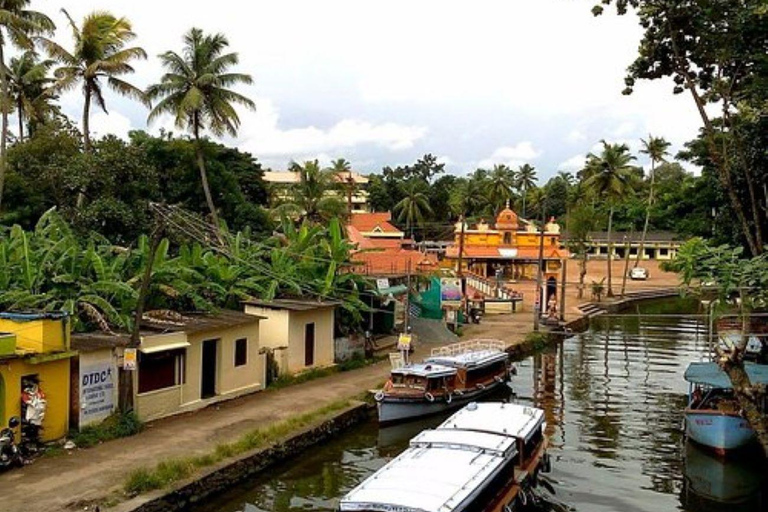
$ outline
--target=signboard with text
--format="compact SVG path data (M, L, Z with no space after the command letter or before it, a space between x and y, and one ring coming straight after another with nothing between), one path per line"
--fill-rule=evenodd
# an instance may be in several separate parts
M440 280L441 290L440 288L441 304L442 307L451 306L457 307L461 305L462 295L461 279L457 278L441 278Z
M136 370L137 364L137 350L134 348L124 348L123 363L123 370Z
M113 412L115 407L114 398L114 392L116 384L116 377L114 367L111 361L82 367L80 371L80 426L106 418Z

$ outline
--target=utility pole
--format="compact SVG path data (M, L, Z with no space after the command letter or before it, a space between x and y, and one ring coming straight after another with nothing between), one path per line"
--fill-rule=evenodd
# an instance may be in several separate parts
M536 288L536 295L534 311L534 331L539 331L540 327L540 318L543 305L542 302L542 296L543 262L544 230L543 219L540 229L540 239L538 261L537 283Z
M465 224L464 215L462 214L459 219L461 224L460 231L459 247L458 266L457 272L460 279L464 278L463 277L463 269L462 271L463 264L464 244ZM463 283L462 285L462 292L463 290Z
M561 295L559 317L560 321L565 321L566 294L567 265L567 259L563 259L562 262L561 288Z
M410 258L407 262L407 287L405 305L404 331L407 335L409 333L410 321L410 303L411 281L411 261Z

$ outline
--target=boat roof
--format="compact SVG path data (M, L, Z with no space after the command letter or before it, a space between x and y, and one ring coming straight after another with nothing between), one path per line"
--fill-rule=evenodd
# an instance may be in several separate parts
M456 429L497 434L507 436L511 436L528 441L544 421L544 410L536 408L517 404L499 403L470 403L448 419L437 428L442 429Z
M465 367L470 368L480 366L499 361L505 361L508 357L508 353L495 350L481 350L452 355L442 355L432 356L426 359L425 362L437 363L443 365Z
M505 462L517 454L516 433L532 422L543 422L543 411L535 408L500 403L474 404L468 405L434 430L426 430L411 440L410 447L347 494L340 502L340 511L411 512L449 512L462 509L473 498L474 494ZM515 415L524 417L515 420Z
M458 371L454 368L429 362L423 363L414 363L391 370L391 374L412 375L421 377L434 378L455 375Z
M711 362L692 362L687 368L684 376L685 380L691 383L704 385L716 388L725 389L731 389L732 385L727 373L720 368L717 363ZM751 384L761 384L768 385L768 365L745 362L744 367Z
M350 492L340 502L340 511L448 512L456 509L486 480L504 463L505 459L494 452L485 453L445 447L411 447L405 451Z
M512 456L517 453L516 444L516 439L513 437L489 433L469 431L454 429L437 429L433 430L425 430L411 440L410 447L444 447L467 450L477 452L493 453L503 456L508 455L511 450Z

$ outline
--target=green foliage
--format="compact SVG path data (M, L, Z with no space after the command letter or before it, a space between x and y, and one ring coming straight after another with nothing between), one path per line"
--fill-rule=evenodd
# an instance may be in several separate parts
M217 445L212 453L168 460L159 463L153 468L139 468L130 472L123 485L123 489L129 496L133 496L169 486L192 475L195 470L216 464L222 461L285 439L316 423L332 414L339 412L349 407L351 403L349 400L341 400L326 405L314 411L279 422L265 428L256 429L245 434L233 442Z
M128 413L116 413L106 419L102 422L96 425L86 427L79 431L70 432L68 437L80 448L88 448L104 442L120 438L132 436L142 431L145 426L134 412Z

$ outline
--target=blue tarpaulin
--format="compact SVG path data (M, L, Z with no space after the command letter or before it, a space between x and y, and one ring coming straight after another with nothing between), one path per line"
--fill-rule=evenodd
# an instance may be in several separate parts
M729 377L716 363L698 363L694 362L689 365L684 376L685 380L691 383L704 385L716 388L724 389L728 389L732 387ZM751 384L768 384L768 365L764 365L752 363L744 363L745 369L750 380Z

